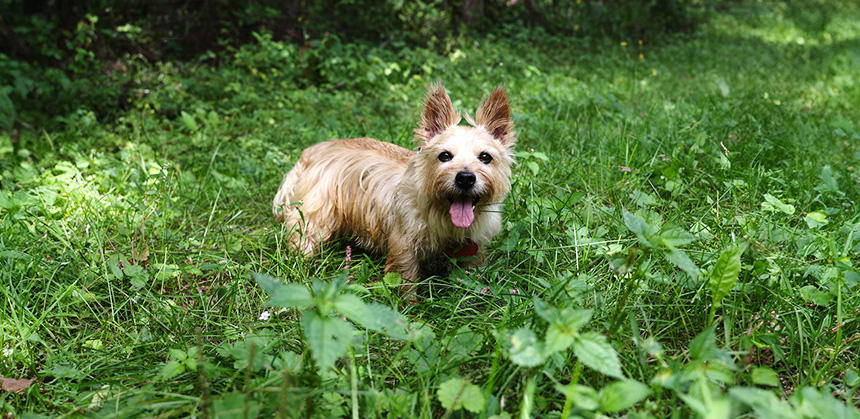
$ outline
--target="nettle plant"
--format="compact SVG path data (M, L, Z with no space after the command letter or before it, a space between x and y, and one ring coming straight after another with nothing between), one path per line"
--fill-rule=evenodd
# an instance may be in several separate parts
M698 285L702 275L700 269L681 247L696 241L696 236L680 227L669 224L664 225L657 214L647 212L643 213L644 217L624 210L623 219L625 224L636 236L641 247L632 247L624 257L611 258L610 263L621 277L628 279L628 286L618 306L609 331L614 332L618 312L623 306L627 298L641 277L650 275L649 271L656 257L662 257L686 273L693 285ZM710 292L712 301L709 319L709 323L713 323L716 311L722 304L722 300L728 295L737 282L741 267L741 256L748 245L744 242L730 245L723 249L719 257L715 262L708 278L707 288ZM645 220L649 215L652 223Z
M555 388L566 397L561 417L568 417L572 412L611 413L630 408L649 395L651 391L647 385L625 377L617 354L604 335L591 331L583 331L592 318L592 310L570 307L557 307L534 296L533 301L535 311L540 320L536 326L543 330L542 339L529 327L522 327L516 330L502 333L500 337L507 356L514 364L528 369L525 390L520 408L520 417L528 417L534 406L536 380L545 372L550 376L565 363L567 353L572 351L576 359L570 382L566 385L558 383ZM588 385L578 383L584 365L616 381L598 390Z
M421 327L416 328L410 327L408 319L387 306L375 303L366 303L353 293L347 292L348 277L345 273L339 274L327 282L317 279L312 280L310 290L303 285L294 283L284 284L267 275L255 273L254 277L257 282L271 297L267 303L268 306L294 308L301 312L301 323L307 344L318 368L322 371L333 366L335 362L349 352L357 329L349 322L399 340L408 341L416 339L420 334Z
M642 278L654 278L655 261L663 258L687 274L688 285L709 291L711 301L708 319L709 326L691 341L686 354L687 363L682 364L666 356L660 344L652 339L639 342L640 347L660 364L650 383L655 389L670 390L699 416L710 418L727 418L749 409L761 417L816 417L833 415L837 417L860 417L859 413L837 399L826 390L805 387L794 392L789 400L780 400L773 391L755 387L735 386L741 377L755 386L781 388L778 373L766 366L753 367L744 378L730 351L717 345L715 317L724 300L736 285L742 269L741 257L748 247L746 242L733 243L723 248L716 260L703 256L702 263L711 265L710 271L704 274L681 247L692 243L698 239L692 233L671 224L664 225L658 214L641 209L638 213L623 212L623 220L628 229L636 235L638 246L631 247L623 257L610 257L610 261L619 279L626 281L626 288L614 311L609 330L610 335L614 332L620 315L629 296ZM620 405L628 407L647 395L646 389L628 381L613 384L623 388L628 402ZM767 193L762 207L788 213L795 209ZM860 380L854 370L848 370L844 381L847 386L856 390ZM592 403L587 406L602 406L602 397L598 397L599 404ZM607 392L604 388L598 396Z

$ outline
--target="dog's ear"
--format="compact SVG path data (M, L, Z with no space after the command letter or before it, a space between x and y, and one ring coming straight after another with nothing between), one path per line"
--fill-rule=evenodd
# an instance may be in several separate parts
M455 111L449 97L441 83L437 83L430 86L427 93L424 107L419 128L415 129L417 142L422 145L437 135L448 127L459 123L460 117L459 113Z
M510 113L510 109L507 97L503 85L499 85L492 92L484 103L477 109L476 120L477 125L485 128L489 133L506 147L512 146L515 142L516 138Z

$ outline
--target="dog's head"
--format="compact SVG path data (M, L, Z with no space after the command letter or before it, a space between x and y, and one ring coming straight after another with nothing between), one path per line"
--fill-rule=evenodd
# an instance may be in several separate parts
M431 201L432 206L440 210L447 209L453 226L466 229L474 222L476 213L480 213L486 205L501 202L510 190L511 165L513 161L513 146L516 141L507 96L502 86L497 87L477 110L475 119L466 118L471 126L458 126L460 115L454 109L450 99L442 84L430 86L425 103L419 128L415 132L419 150L415 158L424 181L424 196Z

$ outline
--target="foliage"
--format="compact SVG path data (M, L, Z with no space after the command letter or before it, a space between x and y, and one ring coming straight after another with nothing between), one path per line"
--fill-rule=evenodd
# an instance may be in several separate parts
M394 39L357 40L332 31L291 43L275 30L250 31L248 40L186 61L117 58L129 71L107 71L100 24L125 25L98 14L67 27L32 18L73 43L35 42L47 62L7 53L0 62L2 125L0 136L0 378L32 383L19 394L0 390L0 411L14 417L30 414L123 417L185 416L530 417L668 416L856 417L860 241L860 127L857 9L845 4L838 14L788 9L780 2L725 3L694 33L663 38L581 39L507 26L485 35L452 36L441 47ZM311 259L294 255L284 243L285 230L271 219L270 197L302 149L324 138L370 136L409 147L426 85L441 78L464 113L500 81L507 85L519 138L511 194L505 205L503 233L489 245L485 263L413 285L384 272L384 257L336 240ZM514 6L554 11L563 3L522 1ZM417 286L418 304L405 304L397 288ZM132 22L121 33L145 38L148 31ZM45 31L19 35L43 40Z
M458 38L485 35L505 37L531 27L543 33L563 34L580 38L629 36L636 37L688 30L703 20L711 0L682 0L647 2L625 0L613 2L569 0L543 2L484 0L434 0L404 1L334 0L303 2L213 0L178 4L170 1L102 0L71 4L55 0L26 1L3 0L0 28L7 39L0 52L0 129L8 130L15 126L52 126L84 104L102 121L113 119L140 95L149 92L143 67L172 60L220 61L221 54L263 37L276 41L282 57L300 61L306 72L300 83L326 86L327 73L352 62L354 43L340 44L340 39L367 41L386 53L418 46L449 52ZM326 57L337 57L337 49L345 49L343 58L330 63L335 68L325 68ZM398 61L385 72L409 72L409 67ZM352 67L364 73L364 64Z
M295 284L283 285L266 275L254 274L257 283L272 296L267 305L298 309L302 310L301 323L310 349L319 369L331 368L337 359L345 355L350 346L355 331L351 325L337 316L331 316L336 312L359 325L397 339L408 339L412 333L407 326L408 319L384 305L363 303L355 294L341 293L347 282L347 276L343 274L326 283L317 280L313 281L310 292L302 286Z

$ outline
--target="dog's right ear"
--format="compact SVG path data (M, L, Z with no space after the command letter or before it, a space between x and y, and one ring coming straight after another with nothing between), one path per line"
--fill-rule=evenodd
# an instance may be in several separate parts
M435 83L429 87L426 97L419 128L415 129L416 137L416 142L421 146L450 126L458 124L460 120L460 114L454 110L451 100L441 83Z

